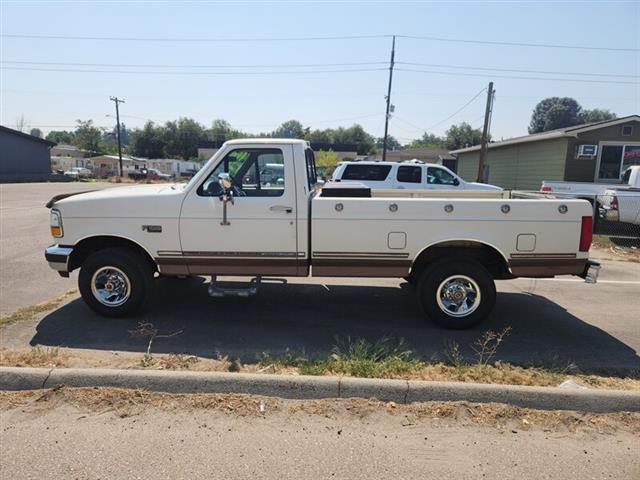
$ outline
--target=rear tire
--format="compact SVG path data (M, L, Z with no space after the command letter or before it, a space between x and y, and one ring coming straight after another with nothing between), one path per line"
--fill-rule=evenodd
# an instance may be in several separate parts
M124 248L107 248L96 252L87 257L81 267L78 279L79 290L84 301L93 310L99 314L108 317L124 317L129 316L137 312L147 305L153 289L153 271L147 261L134 251Z
M440 260L429 267L422 273L417 290L419 302L426 316L440 326L449 329L466 329L478 324L490 314L495 304L496 296L495 283L490 273L478 262L468 259L445 258Z

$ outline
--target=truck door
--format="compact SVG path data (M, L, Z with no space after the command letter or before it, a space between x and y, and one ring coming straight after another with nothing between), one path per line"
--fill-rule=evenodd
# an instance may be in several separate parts
M297 212L293 149L292 145L258 144L253 147L243 144L237 146L229 145L218 163L191 188L183 203L180 221L181 252L173 252L173 261L182 261L190 274L280 275L297 275L298 263L304 261L304 253L299 256L297 245ZM227 202L227 224L223 222L223 203L220 198L222 190L218 182L218 175L224 172L230 175L233 185L233 203Z

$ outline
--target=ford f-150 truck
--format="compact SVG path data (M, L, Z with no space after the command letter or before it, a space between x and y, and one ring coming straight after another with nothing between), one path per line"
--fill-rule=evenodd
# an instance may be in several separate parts
M468 192L405 190L377 192L363 185L335 183L319 188L313 152L305 141L274 139L228 141L187 184L170 185L136 185L54 197L46 204L51 210L51 232L56 243L45 250L46 261L63 276L78 268L81 297L93 310L107 317L128 316L146 305L152 293L155 276L212 275L209 293L214 296L231 294L248 295L255 292L262 276L401 277L416 285L417 297L426 317L447 328L467 328L488 316L496 300L495 279L575 275L595 281L598 265L588 260L592 231L591 207L587 201L535 198L543 195L496 191ZM225 289L216 283L217 275L254 276L247 289ZM279 165L277 178L262 173Z

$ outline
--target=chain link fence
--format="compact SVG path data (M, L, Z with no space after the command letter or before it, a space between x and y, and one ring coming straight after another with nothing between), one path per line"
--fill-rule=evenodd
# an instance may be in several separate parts
M633 241L640 241L640 190L632 190L626 191L620 190L613 194L595 196L593 204L594 208L594 235L598 235L623 239L627 239Z

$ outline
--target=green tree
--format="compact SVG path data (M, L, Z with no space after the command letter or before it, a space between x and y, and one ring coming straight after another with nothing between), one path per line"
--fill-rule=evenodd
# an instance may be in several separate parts
M161 158L165 156L165 152L166 140L163 135L162 127L157 127L153 122L148 121L142 129L135 129L131 134L131 150L134 155L149 158Z
M402 148L402 146L398 140L394 137L392 135L388 135L387 140L387 146L388 150L398 150ZM376 144L375 144L378 149L383 149L384 145L384 137L380 137L376 139Z
M444 145L448 150L453 150L479 144L481 142L482 134L481 130L475 129L469 124L463 121L460 125L452 125L445 133Z
M445 139L434 134L424 133L422 137L419 139L414 140L410 143L409 148L424 148L428 147L435 148L441 148L445 146Z
M180 118L176 121L167 122L162 129L162 133L166 142L165 150L166 156L171 158L192 159L197 158L197 151L199 143L207 139L206 134L203 126L193 119L189 118Z
M376 151L375 144L375 138L364 130L362 126L358 124L355 124L348 128L340 127L334 130L334 135L333 142L343 144L352 144L356 145L358 154L363 155L374 153Z
M318 169L318 174L323 177L327 177L331 176L337 165L340 160L337 154L333 150L326 151L322 151L315 152L316 156L316 165Z
M59 144L74 144L74 133L67 131L51 131L46 135L46 140Z
M605 121L610 120L617 118L616 114L607 109L593 109L589 110L582 110L581 117L582 123L589 123Z
M288 120L282 124L272 132L271 137L276 138L292 138L301 139L305 138L306 131L300 121L294 120Z
M214 141L219 141L223 142L229 140L237 138L243 138L247 137L247 134L239 130L232 128L230 124L226 120L222 119L217 119L212 122L212 127L206 131L206 135L207 139Z
M88 120L84 121L80 120L76 120L78 126L77 127L74 133L74 144L81 149L94 153L100 153L101 149L102 131L93 125L93 120Z
M574 99L569 97L551 97L542 100L536 106L532 114L530 125L528 130L530 134L576 125L583 123L582 115L582 108L578 102Z
M308 132L305 136L305 139L313 143L333 143L334 133L332 129L325 129L323 130L317 129Z
M32 128L30 131L30 135L40 138L44 137L42 131L38 128Z

